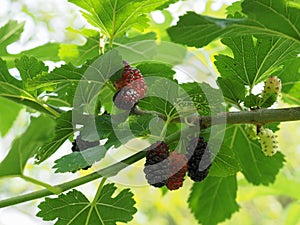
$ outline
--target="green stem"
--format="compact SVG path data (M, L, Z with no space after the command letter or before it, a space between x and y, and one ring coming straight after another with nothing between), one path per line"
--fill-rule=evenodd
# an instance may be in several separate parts
M300 120L300 107L294 107L296 108L274 109L261 109L252 111L234 112L223 113L216 116L214 118L210 117L199 117L200 121L201 129L207 128L213 125L224 124L224 122L228 124L244 124L248 123L257 124L265 124L269 123L278 122L293 121ZM62 192L92 181L101 177L106 177L115 176L121 170L145 157L145 151L141 151L117 163L97 171L93 173L83 177L81 177L71 181L54 186L54 188L59 188ZM45 190L38 191L7 199L0 201L0 208L1 208L21 203L48 196L54 193L48 189L43 189ZM169 143L177 139L182 131L179 131L165 138L165 141Z
M103 178L100 183L98 187L97 191L93 200L91 203L91 206L89 211L88 214L87 218L89 218L86 220L86 224L84 225L88 225L89 223L89 219L94 208L95 207L96 207L97 202L101 194L104 184L106 180L106 178Z
M106 181L106 178L104 178L101 180L101 184L100 182L98 189L94 198L91 204L93 206L95 206L99 198L104 185Z
M60 113L56 111L53 107L48 106L47 104L43 104L43 106L45 109L46 110L51 114L56 117L59 117L60 115Z
M117 163L97 171L93 173L86 176L75 179L71 181L54 186L56 188L58 188L63 192L92 181L101 177L108 177L115 176L121 170L145 157L145 151L141 151ZM50 190L46 189L34 192L3 200L0 201L0 208L1 208L21 203L44 197L49 196L53 194Z
M166 135L167 129L168 126L171 121L171 119L172 118L168 117L164 124L163 128L160 135L160 140L164 140Z
M31 177L29 177L25 175L21 175L20 178L21 178L28 182L41 186L45 187L46 189L55 194L59 194L63 191L58 187L55 187L48 184L39 180L35 179Z

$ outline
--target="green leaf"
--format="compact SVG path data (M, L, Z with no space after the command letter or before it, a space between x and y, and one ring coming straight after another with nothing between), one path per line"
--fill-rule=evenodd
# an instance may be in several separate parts
M57 118L56 119L55 136L41 147L36 154L35 158L37 159L37 163L40 163L44 161L57 151L60 146L73 134L72 114L71 110L67 112L63 113Z
M59 56L61 60L63 60L68 63L72 63L73 65L78 66L84 64L88 59L92 59L100 55L99 44L99 40L100 38L98 33L97 36L89 37L87 39L85 44L81 46L73 44L61 44L60 47L58 55Z
M16 21L9 21L9 22L4 25L4 26L0 28L0 57L9 55L7 51L7 46L17 41L20 37L24 27L24 23L19 23Z
M140 70L144 77L150 77L154 78L154 77L158 78L159 77L163 77L168 79L173 80L174 78L175 71L171 69L173 68L172 67L168 65L160 63L143 63L145 64L140 64L136 67Z
M24 27L24 23L18 23L15 21L10 21L2 27L0 29L0 57L1 57L7 61L9 69L15 67L14 61L24 55L31 56L43 61L45 60L60 61L60 59L58 56L59 48L60 44L58 43L48 43L41 46L36 47L32 49L26 50L17 54L9 54L7 51L7 46L15 42L20 39Z
M279 74L277 74L280 79L281 79L282 85L282 99L286 102L290 104L300 105L300 58L298 57L293 60L289 62L286 62L284 67L282 71L281 70Z
M260 106L263 108L267 108L270 107L276 102L277 98L277 94L271 93L265 93L262 99L262 100L259 105Z
M245 99L246 89L244 85L237 81L232 79L218 77L217 82L219 86L221 89L226 101L230 102L231 103L238 104Z
M113 198L112 196L117 188L112 184L107 184L102 189L99 197L93 205L82 193L76 190L72 190L66 194L62 194L57 198L46 198L45 201L39 204L40 211L38 212L37 216L42 218L46 221L50 221L58 219L55 225L76 225L91 224L114 225L118 222L122 222L125 223L133 219L133 214L136 214L135 202L132 194L129 189L124 189Z
M204 225L215 225L225 220L225 219L229 219L234 212L238 211L239 207L236 201L237 183L235 176L223 177L212 177L210 176L200 183L195 183L192 188L188 201L189 207L194 215L198 222Z
M35 48L24 51L16 55L17 56L25 55L37 58L39 60L44 61L48 60L52 61L57 62L61 60L58 55L59 55L60 43L46 43L46 44L39 46L35 47Z
M13 124L19 113L22 108L21 106L15 103L4 98L0 97L0 106L1 104L0 111L0 125L1 123L0 130L0 136L5 136Z
M255 95L251 94L247 96L246 95L244 102L244 106L249 108L259 106L262 99L260 99L262 98L258 96L260 95Z
M245 0L242 4L243 12L248 15L250 21L258 21L257 25L254 23L250 23L250 29L256 31L256 29L264 29L263 34L271 33L273 35L285 36L285 38L293 39L295 41L300 42L300 25L298 21L299 19L300 12L299 8L289 7L288 1L282 0L278 0L274 2L273 0ZM258 25L259 23L259 27L255 27Z
M125 33L128 29L135 28L141 30L147 28L149 19L145 14L155 10L158 7L169 1L163 0L164 1L155 0L151 1L145 0L134 0L129 2L124 0L118 1L115 0L111 1L107 0L100 2L96 0L83 0L69 0L69 2L73 3L85 10L86 11L82 11L82 15L86 18L89 23L94 26L101 29L101 32L106 35L112 40L116 37L121 35Z
M75 82L78 83L82 77L88 66L89 65L82 65L84 66L78 68L74 66L71 64L67 64L55 69L49 73L45 73L45 72L35 78L30 84L32 90L40 88L42 88L54 86L60 84L66 84L66 83L71 85Z
M108 139L104 146L108 150L111 146L119 147L121 144L120 140L120 136L116 136L115 131L118 131L118 121L114 122L114 119L109 115L104 114L104 115L97 116L95 119L88 120L84 126L81 130L81 134L83 139L87 141L95 141L103 139ZM120 129L120 133L122 132Z
M109 113L113 113L114 104L113 99L114 96L116 92L117 92L115 88L111 82L107 82L102 88L100 92L98 97L102 107Z
M26 86L23 82L18 80L12 76L10 74L8 70L6 62L4 61L0 58L0 97L4 97L8 99L12 100L20 104L22 104L38 111L46 113L52 115L57 115L57 112L48 106L40 99L34 96L22 86Z
M69 104L77 109L88 111L90 110L94 113L94 104L101 90L112 75L121 68L123 68L122 59L115 50L112 50L108 53L103 55L94 61L89 61L80 67L76 67L70 64L55 69L48 74L44 73L36 78L31 84L31 89L46 88L54 88L58 94L57 99L61 100Z
M55 173L74 172L80 169L85 168L102 159L105 155L107 151L106 147L101 146L97 146L85 150L80 152L74 152L70 154L66 155L55 161L55 164L53 168L57 168L56 169Z
M215 157L211 167L209 171L209 175L211 176L224 177L235 175L237 172L241 171L241 166L235 154L234 150L225 145L222 145L220 150Z
M130 121L128 121L130 128L129 128L132 133L135 137L144 137L150 134L155 135L151 132L154 127L151 127L154 125L151 123L157 124L159 122L161 122L159 118L155 115L147 114L143 114L145 115L132 115L127 119ZM150 126L151 124L152 124L152 126Z
M17 54L11 54L7 56L3 56L3 60L4 58L7 62L9 68L14 68L15 66L15 60L25 55L29 57L33 57L39 60L44 61L52 61L57 62L62 60L58 57L58 55L60 47L60 43L46 43L46 44L39 46L35 47L35 48L23 51Z
M119 37L115 38L114 43L114 44L116 47L120 45L125 44L131 43L138 42L146 40L155 40L157 39L156 35L158 35L154 32L150 32L148 33L137 33L139 34L134 36L130 36L128 37L127 35L122 37Z
M172 41L178 43L190 46L198 47L199 48L204 46L208 44L215 39L223 35L224 37L227 31L228 34L233 23L240 20L234 19L217 19L199 15L194 12L188 12L188 13L180 17L179 22L174 26L168 29L167 31Z
M182 95L183 97L184 98L189 97L188 102L190 99L193 103L199 114L203 116L206 115L210 115L217 112L217 113L221 112L225 110L223 106L222 107L223 101L223 96L222 92L218 89L212 88L209 84L205 83L200 83L195 82L191 83L186 83L180 84L180 86L184 91Z
M172 81L163 77L145 77L145 80L147 84L147 89L146 96L145 98L140 100L138 104L138 106L142 108L143 109L156 111L163 114L167 116L171 116L175 114L176 112L173 105L175 104L176 100L178 97L178 84L173 79Z
M22 56L20 59L16 59L15 62L16 68L19 70L23 85L24 89L27 89L28 87L28 81L33 79L37 76L43 72L48 72L48 66L44 66L46 65L42 62L33 57Z
M286 61L294 58L297 54L297 45L290 40L286 40L281 38L260 38L254 41L253 37L248 35L249 36L245 36L234 38L230 38L222 39L222 43L228 46L233 51L233 58L225 55L217 55L215 64L222 77L237 81L244 85L248 85L252 88L256 84L264 80L267 76L271 75L274 71L279 69L278 67Z
M243 16L242 10L241 1L236 1L238 2L233 2L231 5L226 8L226 13L228 18L242 18L246 16L244 14Z
M13 144L8 154L5 158L0 164L0 177L6 176L21 175L28 159L32 157L45 142L52 138L55 124L53 120L48 117L42 116L38 118L31 118L31 122L25 133L21 136L14 140Z
M282 153L278 152L272 157L266 157L261 150L261 147L258 141L252 141L249 139L242 126L238 125L233 125L227 127L224 143L234 150L236 155L241 163L242 172L248 181L256 185L262 184L267 185L274 182L277 174L282 167L284 162L284 157Z
M168 31L172 41L190 46L194 46L199 48L205 46L215 39L221 37L233 37L250 34L253 35L258 35L281 38L285 41L293 43L299 47L300 41L300 26L298 22L300 13L299 8L294 8L289 6L287 1L283 0L279 0L275 2L271 0L263 0L259 1L255 0L244 0L242 4L242 12L246 14L249 18L230 19L232 18L224 19L220 19L199 15L193 12L188 12L186 15L182 16L176 26L169 28Z

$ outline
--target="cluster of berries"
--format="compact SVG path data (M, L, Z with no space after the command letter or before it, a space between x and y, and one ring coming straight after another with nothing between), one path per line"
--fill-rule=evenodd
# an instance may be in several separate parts
M282 87L281 80L276 76L272 76L267 78L264 84L264 88L261 94L261 102L263 107L269 107L274 104L277 100L280 94Z
M80 152L88 149L99 145L99 141L96 141L92 142L86 141L82 139L81 135L77 136L75 140L72 143L72 149L71 147L72 152ZM88 166L86 167L81 169L86 170L92 166Z
M280 94L282 87L281 80L276 76L272 76L266 79L263 92L263 97L268 94L275 94L276 96L276 97Z
M191 140L187 148L187 154L181 154L175 151L169 153L169 147L166 143L162 142L158 142L152 145L147 149L145 166L144 170L145 176L149 184L155 187L161 187L165 185L170 190L175 190L179 188L183 185L184 178L187 171L189 177L194 181L199 182L206 178L208 174L211 163L211 154L207 144L202 137Z
M257 126L253 124L248 124L246 125L245 126L245 131L247 134L250 140L257 140L260 142L262 151L266 156L272 156L277 153L278 147L278 141L276 140L276 136L272 130L268 128L261 127L257 128ZM264 101L268 101L271 103L269 106L275 102L280 94L282 87L281 80L276 76L272 76L267 78L264 85L264 89L262 92L262 100Z
M141 73L137 68L131 67L128 63L124 61L124 67L121 78L113 84L116 87L117 91L113 98L114 103L117 107L121 109L128 110L132 109L134 105L136 105L140 99L144 98L146 93L147 88L146 83Z
M276 136L272 130L268 128L261 128L258 134L259 139L263 153L267 156L272 156L277 153L278 147L278 142L276 138Z
M262 152L267 156L271 156L275 155L278 149L278 142L276 138L277 137L271 129L267 128L261 127L258 129L257 130L257 126L253 124L247 124L245 127L245 131L248 136L250 140L258 140L260 143Z

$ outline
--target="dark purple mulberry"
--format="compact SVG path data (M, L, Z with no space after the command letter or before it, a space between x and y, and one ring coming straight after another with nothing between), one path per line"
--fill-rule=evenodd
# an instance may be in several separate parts
M169 147L166 143L162 142L158 142L154 144L153 144L147 149L146 156L146 160L144 170L145 176L149 184L155 187L161 187L165 185L168 178L169 173L168 172L168 159L167 159L169 155Z
M91 142L82 140L81 135L77 136L75 140L72 143L72 149L71 147L72 152L78 152L83 151L85 150L99 145L99 141L97 141ZM84 168L81 169L86 170L92 166L88 166Z
M137 104L140 98L140 97L137 91L131 88L123 87L125 88L123 88L117 92L116 93L113 98L114 103L117 107L121 109L128 110L132 109L135 104Z
M187 148L188 164L188 176L194 181L195 181L199 182L203 180L207 177L211 163L211 153L207 144L202 137L201 137L191 140Z

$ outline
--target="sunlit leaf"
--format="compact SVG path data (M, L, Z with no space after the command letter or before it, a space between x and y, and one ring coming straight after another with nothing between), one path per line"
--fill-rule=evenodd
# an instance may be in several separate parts
M25 133L21 136L15 139L11 148L8 154L0 164L0 177L6 176L17 175L21 175L28 159L32 157L38 150L43 144L53 137L55 122L48 117L42 116L38 118L31 118L31 122Z
M0 106L1 104L0 111L0 136L5 136L13 124L19 113L22 107L19 105L15 103L4 98L0 97Z
M182 16L176 26L171 27L168 32L172 40L178 43L189 45L189 46L202 47L206 45L215 39L221 37L232 37L251 34L252 35L258 35L271 36L288 40L292 43L297 44L299 49L300 39L300 26L298 22L299 21L300 9L295 7L296 8L288 6L288 1L280 0L276 1L270 0L244 0L242 4L242 12L246 14L249 18L230 19L232 18L225 19L221 19L204 16L199 15L193 12L188 12L186 15Z

